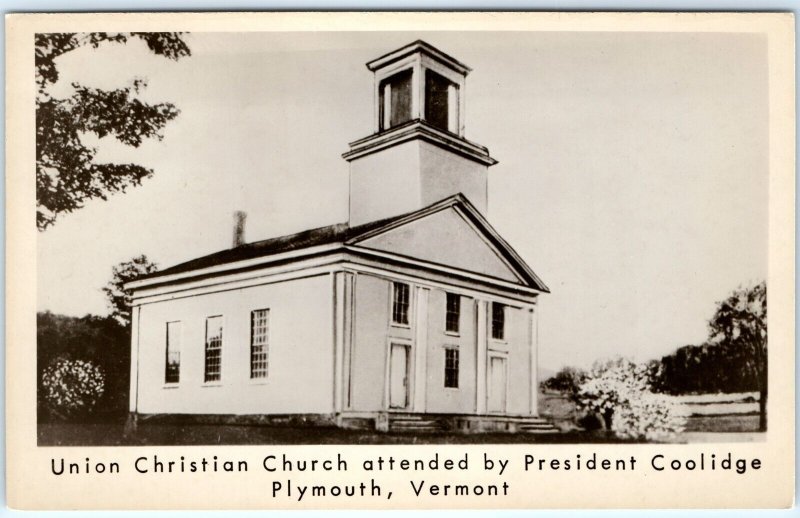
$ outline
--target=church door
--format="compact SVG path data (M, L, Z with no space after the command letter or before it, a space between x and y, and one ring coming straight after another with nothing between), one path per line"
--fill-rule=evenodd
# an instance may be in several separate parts
M490 362L489 377L488 412L497 413L506 413L507 369L507 361L505 357L495 356L490 356Z
M403 409L408 407L409 397L409 352L410 348L408 345L393 343L390 350L390 367L389 396L390 408Z

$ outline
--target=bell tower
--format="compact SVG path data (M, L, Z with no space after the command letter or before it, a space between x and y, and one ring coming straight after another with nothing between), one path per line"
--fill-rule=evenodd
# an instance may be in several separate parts
M457 193L462 193L485 216L487 205L487 168L497 162L489 154L488 149L464 139L465 91L466 76L471 69L450 56L423 41L417 41L367 63L367 67L374 75L374 134L349 144L351 149L342 156L350 163L350 195L349 222L352 226L413 211Z

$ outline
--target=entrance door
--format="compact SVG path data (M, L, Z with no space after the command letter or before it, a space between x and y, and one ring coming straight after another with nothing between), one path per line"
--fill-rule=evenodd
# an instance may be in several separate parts
M409 346L402 344L393 344L391 345L390 358L390 367L389 398L390 408L407 408L409 400L409 385L408 381L409 367Z
M506 358L497 356L490 357L488 406L488 412L501 413L506 413L507 368L507 362Z

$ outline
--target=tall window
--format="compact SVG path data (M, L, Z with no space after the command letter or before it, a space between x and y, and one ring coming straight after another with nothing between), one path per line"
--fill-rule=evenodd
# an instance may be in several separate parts
M437 73L428 69L425 73L425 119L432 125L444 130L457 133L458 118L457 117L458 110L457 106L458 102L458 88L456 84Z
M446 323L445 331L453 333L459 333L460 313L460 296L456 294L448 293L446 295Z
M400 72L382 81L379 88L380 98L380 126L381 130L386 130L411 120L412 86L412 70L408 69Z
M269 335L269 309L253 310L251 314L250 359L250 375L251 379L266 378L268 374L268 357Z
M505 338L505 305L493 301L492 306L492 327L491 325L492 338L502 340Z
M180 378L180 349L181 329L180 322L168 322L166 325L166 356L165 379L165 383L178 383Z
M215 316L206 318L205 364L205 371L204 382L220 381L221 377L221 364L223 321L222 316Z
M449 347L445 349L444 387L449 388L458 388L459 384L459 352L458 348L453 347Z
M409 321L408 315L409 311L409 285L404 283L394 282L393 287L392 323L408 325Z

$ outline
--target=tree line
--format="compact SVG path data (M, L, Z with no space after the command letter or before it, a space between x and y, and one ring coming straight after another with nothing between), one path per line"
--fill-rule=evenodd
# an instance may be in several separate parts
M758 374L754 358L746 348L735 345L724 347L709 343L700 345L689 345L681 347L674 352L659 359L651 361L649 365L651 373L650 377L653 390L673 395L712 393L754 392L759 390Z

